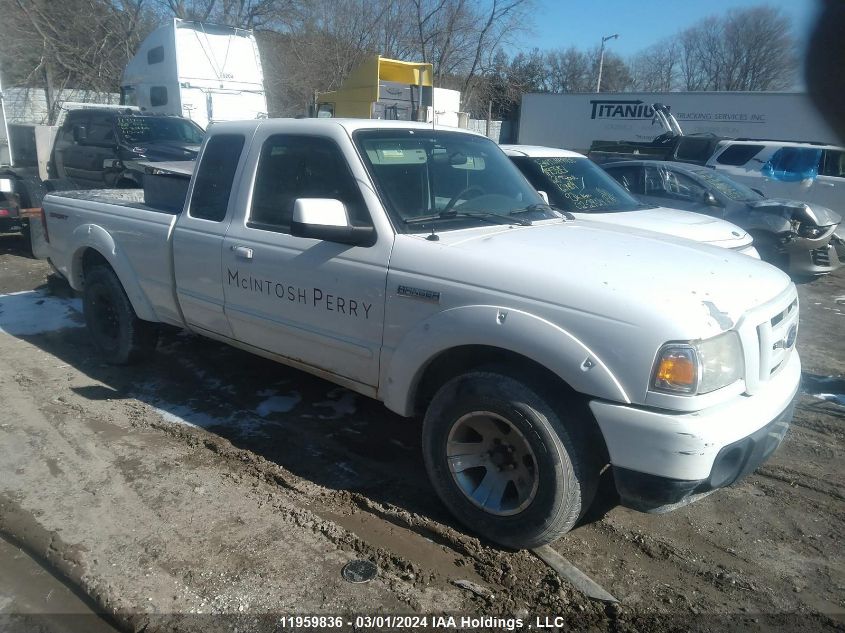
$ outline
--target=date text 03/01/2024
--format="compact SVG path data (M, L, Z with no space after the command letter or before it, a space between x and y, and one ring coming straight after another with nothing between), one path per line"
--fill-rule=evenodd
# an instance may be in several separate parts
M517 631L526 627L543 629L562 625L562 618L537 617L535 626L531 625L526 619L515 617L485 616L439 616L388 615L323 616L298 615L281 617L278 622L283 627L298 629L326 629L354 627L355 630L370 629L377 630L406 628L410 630L423 628L431 630L478 629L497 629L503 631Z

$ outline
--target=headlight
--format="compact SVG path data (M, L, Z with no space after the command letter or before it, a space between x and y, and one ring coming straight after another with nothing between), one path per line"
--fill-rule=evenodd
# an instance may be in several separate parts
M822 235L829 227L821 227L806 223L801 223L797 230L798 235L802 237L812 238L816 238Z
M730 331L707 340L685 343L670 343L663 346L658 353L652 377L651 388L656 391L675 394L690 395L707 393L729 385L743 377L744 365L740 341L736 332Z

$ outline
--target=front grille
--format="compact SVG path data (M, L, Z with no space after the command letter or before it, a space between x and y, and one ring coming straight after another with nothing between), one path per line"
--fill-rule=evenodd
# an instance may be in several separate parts
M760 381L766 381L779 370L785 363L795 346L795 340L791 340L790 331L794 325L797 329L798 313L798 299L794 298L784 309L779 311L757 327L760 357Z
M810 252L812 261L815 266L825 267L830 266L830 262L829 245L821 248L813 249Z

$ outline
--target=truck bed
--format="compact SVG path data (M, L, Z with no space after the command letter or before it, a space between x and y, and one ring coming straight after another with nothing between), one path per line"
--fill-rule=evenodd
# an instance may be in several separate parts
M46 215L50 241L50 258L60 273L78 290L82 288L82 259L87 246L102 252L114 254L114 267L120 278L125 281L125 290L135 306L144 306L142 318L180 325L182 321L173 289L173 264L170 239L178 213L146 205L142 190L102 190L56 192L47 195L43 202Z
M50 195L55 198L63 198L73 200L83 200L93 202L99 202L158 213L163 213L171 215L180 213L162 205L148 204L146 200L145 191L141 189L94 189L92 190L78 190L55 192Z

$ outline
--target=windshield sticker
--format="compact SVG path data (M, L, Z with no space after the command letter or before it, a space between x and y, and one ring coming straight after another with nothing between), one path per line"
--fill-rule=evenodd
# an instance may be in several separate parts
M372 307L372 303L331 293L316 287L302 287L260 278L227 269L228 275L228 285L252 292L275 298L281 301L309 306L315 309L321 309L367 320Z
M562 157L543 159L539 165L541 170L559 190L562 196L574 206L576 210L587 210L602 207L609 207L620 201L610 192L600 188L589 190L584 189L584 178L582 174L571 173L571 166L576 166L579 159Z
M738 201L757 198L752 190L744 190L738 185L714 172L703 170L697 170L695 173L709 185L730 199Z

